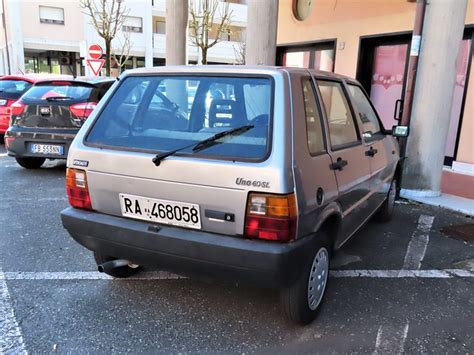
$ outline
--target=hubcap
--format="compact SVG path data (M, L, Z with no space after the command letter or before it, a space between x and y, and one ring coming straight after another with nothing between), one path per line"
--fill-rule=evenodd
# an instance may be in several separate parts
M308 282L308 304L309 308L313 311L318 307L321 301L324 294L325 289L327 282L329 267L329 257L328 252L325 247L320 248L315 257L312 264Z

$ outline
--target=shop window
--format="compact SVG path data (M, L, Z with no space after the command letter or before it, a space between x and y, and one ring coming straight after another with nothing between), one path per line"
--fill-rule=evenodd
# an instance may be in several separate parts
M126 16L122 28L123 31L132 32L142 33L143 32L142 19L141 17L136 17Z
M64 9L62 8L53 7L45 6L39 6L39 15L40 21L41 23L56 24L64 25L65 22L64 17Z
M278 65L293 67L306 68L332 72L334 71L335 47L335 42L328 42L326 43L319 43L312 45L280 47L278 50Z

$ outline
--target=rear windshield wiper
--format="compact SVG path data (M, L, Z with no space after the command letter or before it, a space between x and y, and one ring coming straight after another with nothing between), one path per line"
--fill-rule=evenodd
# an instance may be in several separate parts
M152 159L153 163L157 166L159 166L162 160L178 152L186 149L192 147L193 153L206 149L219 143L218 140L225 137L230 136L234 136L239 135L255 127L252 125L245 125L243 126L224 131L216 134L210 137L198 142L170 151L158 154Z
M74 98L67 96L53 96L51 97L47 97L46 100L49 101L55 101L70 100Z

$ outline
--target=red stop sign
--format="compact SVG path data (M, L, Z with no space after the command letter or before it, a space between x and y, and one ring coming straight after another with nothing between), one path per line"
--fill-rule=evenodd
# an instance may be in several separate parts
M90 46L88 51L89 53L90 58L95 59L99 59L102 57L103 53L101 46L98 45L98 44L94 44Z

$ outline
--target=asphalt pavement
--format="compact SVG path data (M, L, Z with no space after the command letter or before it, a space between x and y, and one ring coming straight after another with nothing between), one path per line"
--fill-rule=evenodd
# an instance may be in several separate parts
M153 270L145 270L141 276L130 280L113 280L97 272L91 253L73 241L62 227L59 212L68 205L64 184L65 162L47 162L46 167L36 170L27 170L18 166L14 159L6 156L4 146L0 146L0 353L16 352L159 353L318 353L474 353L474 244L453 238L440 232L444 227L474 223L473 219L441 209L402 201L398 202L393 220L385 224L370 222L334 257L331 277L324 304L317 320L307 327L296 326L286 321L280 310L277 291L221 283L207 283Z

